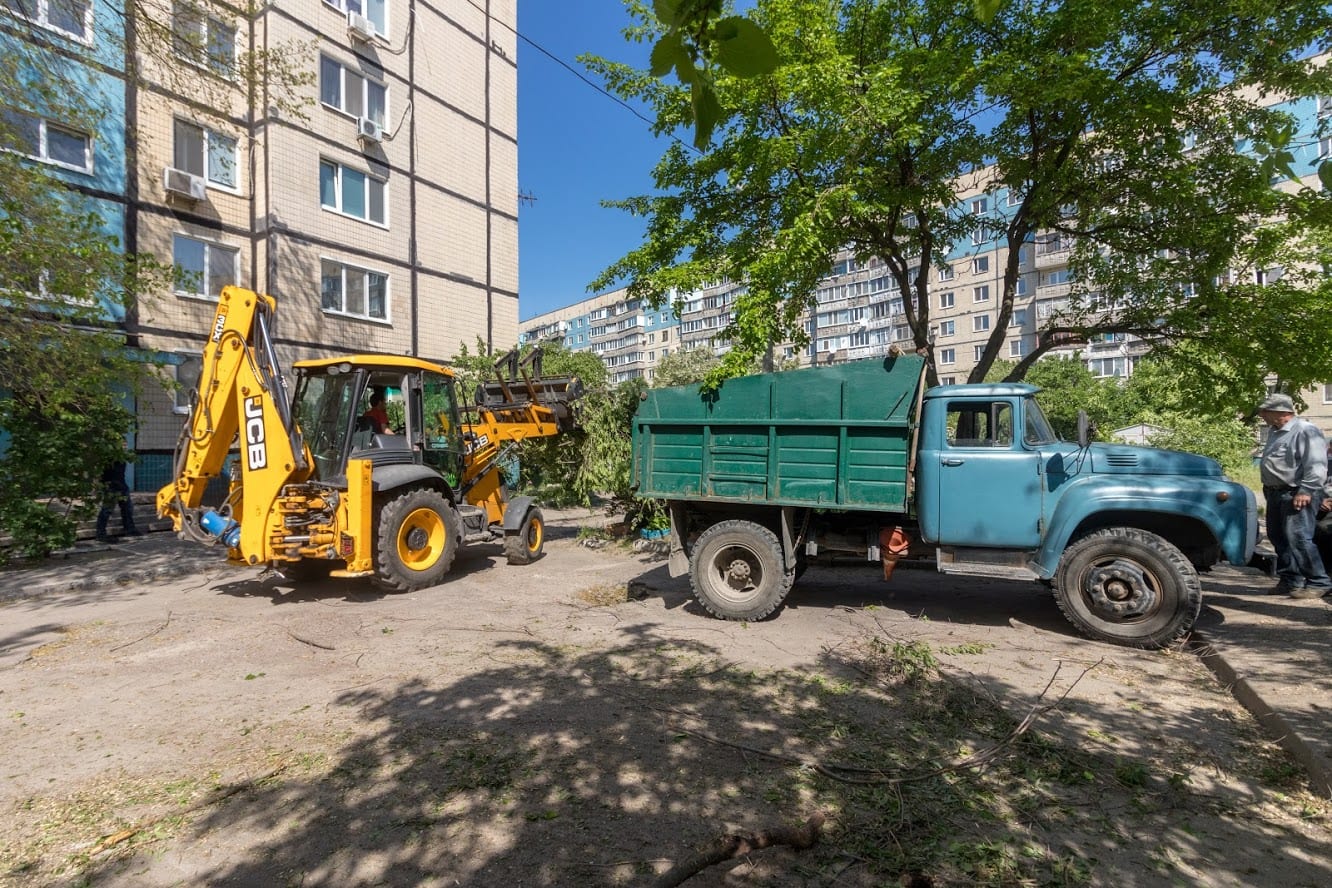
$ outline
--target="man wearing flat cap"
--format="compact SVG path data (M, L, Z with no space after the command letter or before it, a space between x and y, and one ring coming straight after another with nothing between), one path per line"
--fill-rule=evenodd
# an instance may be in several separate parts
M1290 395L1275 392L1258 406L1259 414L1270 430L1262 455L1260 470L1266 504L1266 532L1276 552L1278 581L1275 593L1303 599L1320 598L1332 588L1332 583L1313 539L1319 506L1323 497L1328 465L1327 445L1322 434L1316 426L1297 416Z

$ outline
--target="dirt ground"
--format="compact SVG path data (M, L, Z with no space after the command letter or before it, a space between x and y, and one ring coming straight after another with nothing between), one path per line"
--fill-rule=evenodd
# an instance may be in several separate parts
M158 587L127 586L17 600L0 608L0 885L109 885L565 886L645 884L727 832L768 830L825 816L819 844L805 852L772 847L702 871L688 886L1053 885L1325 885L1332 882L1329 804L1308 793L1300 772L1190 654L1137 652L1079 639L1040 586L902 571L885 587L872 567L810 568L776 619L753 625L708 619L658 557L611 544L591 549L575 538L581 518L553 521L545 559L524 567L506 565L497 545L463 550L447 583L416 594L384 596L359 581L292 586L226 567Z

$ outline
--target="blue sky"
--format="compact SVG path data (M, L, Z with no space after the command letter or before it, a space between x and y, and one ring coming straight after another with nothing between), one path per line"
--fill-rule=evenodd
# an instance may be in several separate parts
M599 201L650 192L652 167L664 151L665 141L652 138L647 124L620 104L595 89L520 38L518 42L519 190L535 201L519 201L520 317L524 320L588 297L587 284L606 267L642 241L643 223L620 210L602 208ZM600 82L574 60L579 54L588 52L618 61L644 65L648 48L625 40L620 33L629 20L620 0L519 0L517 31L595 82Z

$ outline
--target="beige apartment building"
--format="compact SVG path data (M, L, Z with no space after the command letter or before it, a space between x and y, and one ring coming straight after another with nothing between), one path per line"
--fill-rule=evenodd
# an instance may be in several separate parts
M236 284L272 294L279 300L276 341L284 362L342 353L400 353L444 361L479 340L501 348L518 337L517 133L516 0L291 0L262 6L253 20L229 5L160 0L152 21L139 23L133 35L141 77L127 110L137 149L131 157L131 246L176 267L174 284L144 300L128 325L139 346L172 357L179 382L192 388L199 370L198 357L222 286ZM137 489L147 489L164 480L186 406L185 395L162 391L139 400ZM248 59L268 61L269 82L246 76Z

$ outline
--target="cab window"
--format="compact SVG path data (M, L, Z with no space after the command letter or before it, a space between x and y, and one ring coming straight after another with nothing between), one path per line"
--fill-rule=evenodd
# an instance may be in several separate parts
M947 411L947 443L949 447L960 448L993 447L1009 447L1013 440L1012 406L1008 401L986 402L970 402L950 402Z

